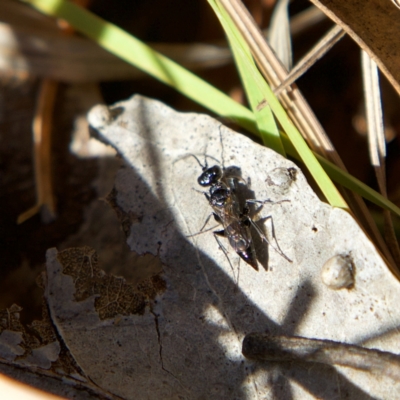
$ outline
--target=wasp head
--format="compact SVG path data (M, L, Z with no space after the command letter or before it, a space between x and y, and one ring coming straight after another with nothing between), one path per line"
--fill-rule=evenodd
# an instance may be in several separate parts
M205 169L198 179L198 183L202 186L210 186L215 184L220 180L222 176L222 172L221 168L217 165L214 166L206 169Z

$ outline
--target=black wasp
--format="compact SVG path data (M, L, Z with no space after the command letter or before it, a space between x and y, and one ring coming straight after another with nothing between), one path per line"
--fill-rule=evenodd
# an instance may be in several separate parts
M209 187L209 192L203 192L213 210L213 211L207 219L201 230L203 230L212 215L219 224L223 225L223 230L218 230L213 232L220 247L224 249L217 236L223 236L227 238L231 246L241 258L255 269L258 270L257 258L250 228L253 227L263 240L271 245L261 230L249 216L250 211L249 204L256 203L264 203L268 201L252 200L248 199L244 201L244 205L242 205L238 198L238 183L244 181L240 174L236 173L231 169L227 170L217 165L208 168L207 161L203 167L197 157L193 155L201 167L203 172L198 178L198 183L203 187ZM278 243L277 248L271 246L283 257L290 262L292 261L280 250Z

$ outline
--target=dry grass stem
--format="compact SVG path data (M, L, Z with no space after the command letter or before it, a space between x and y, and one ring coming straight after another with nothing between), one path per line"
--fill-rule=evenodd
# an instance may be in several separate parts
M312 66L316 62L326 54L337 42L344 37L345 33L341 27L336 24L324 37L320 39L316 45L307 53L289 73L286 78L274 91L277 96L280 92L292 84Z
M47 221L52 221L55 217L55 202L52 185L51 162L51 142L52 120L53 110L57 88L57 82L50 80L43 80L40 88L33 122L34 160L34 168L36 188L36 204L31 208L18 216L17 223L22 223L33 216L40 211L43 212L42 217Z
M379 73L377 64L372 60L366 52L362 50L362 69L363 75L364 97L368 129L368 136L369 152L371 163L374 168L380 192L387 199L386 170L385 162L386 156L386 142L385 138L383 117L381 95L379 83ZM394 229L391 212L384 210L384 224L385 238L389 248L397 264L400 265L400 251Z
M391 353L378 350L365 348L355 345L325 340L309 339L301 337L290 336L271 336L266 334L254 333L250 333L244 337L242 351L243 355L247 358L258 361L289 362L297 361L304 362L320 363L330 365L338 365L388 376L397 381L400 381L400 356Z

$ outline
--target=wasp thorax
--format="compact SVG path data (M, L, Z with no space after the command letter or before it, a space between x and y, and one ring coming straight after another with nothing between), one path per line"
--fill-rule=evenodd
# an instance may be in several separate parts
M231 191L223 185L214 185L210 190L210 196L211 194L210 203L213 206L221 206L219 207L225 206L228 199L231 193Z

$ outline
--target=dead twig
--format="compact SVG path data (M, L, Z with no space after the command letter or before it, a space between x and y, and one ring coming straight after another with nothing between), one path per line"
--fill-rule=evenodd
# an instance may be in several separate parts
M391 353L378 350L365 348L355 345L326 340L311 339L300 337L290 336L273 336L261 333L251 333L246 335L243 341L242 350L243 355L247 358L258 361L277 361L281 362L296 361L319 363L331 365L339 365L365 371L387 375L398 382L400 379L400 356Z

